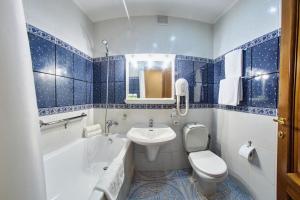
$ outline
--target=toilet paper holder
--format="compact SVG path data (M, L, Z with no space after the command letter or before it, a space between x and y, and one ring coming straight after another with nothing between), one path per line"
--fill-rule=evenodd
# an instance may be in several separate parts
M252 145L252 141L248 141L248 147L251 147Z

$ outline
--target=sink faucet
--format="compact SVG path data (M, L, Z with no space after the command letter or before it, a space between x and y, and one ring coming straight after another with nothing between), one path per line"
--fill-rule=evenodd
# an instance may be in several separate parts
M154 121L151 117L151 119L149 119L149 127L152 128L153 128L153 122L154 124L153 120Z
M106 136L110 133L110 129L113 125L117 125L116 126L120 124L116 121L110 120L109 119L106 123L107 132L106 134L105 132Z

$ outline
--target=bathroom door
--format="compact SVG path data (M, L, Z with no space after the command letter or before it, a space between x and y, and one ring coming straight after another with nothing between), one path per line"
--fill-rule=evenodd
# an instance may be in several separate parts
M278 118L273 120L278 123L278 143L277 166L277 200L284 200L289 199L296 200L300 200L300 121L300 11L300 0L282 0L282 24L280 64L279 102L278 103Z

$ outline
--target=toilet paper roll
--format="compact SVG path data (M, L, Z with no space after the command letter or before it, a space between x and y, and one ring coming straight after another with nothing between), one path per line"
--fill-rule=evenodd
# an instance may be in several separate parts
M255 148L252 146L247 145L249 144L245 144L241 146L239 150L239 155L246 159L250 161L251 160L253 159L253 155L254 151Z

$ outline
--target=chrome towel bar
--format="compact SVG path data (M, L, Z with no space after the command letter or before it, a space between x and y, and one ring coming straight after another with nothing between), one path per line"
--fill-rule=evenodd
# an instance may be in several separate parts
M56 124L64 123L65 128L67 128L68 123L69 121L85 117L88 115L84 113L80 114L82 115L72 117L59 120L50 122L45 122L41 120L40 120L39 124L40 122L40 127L53 125Z

